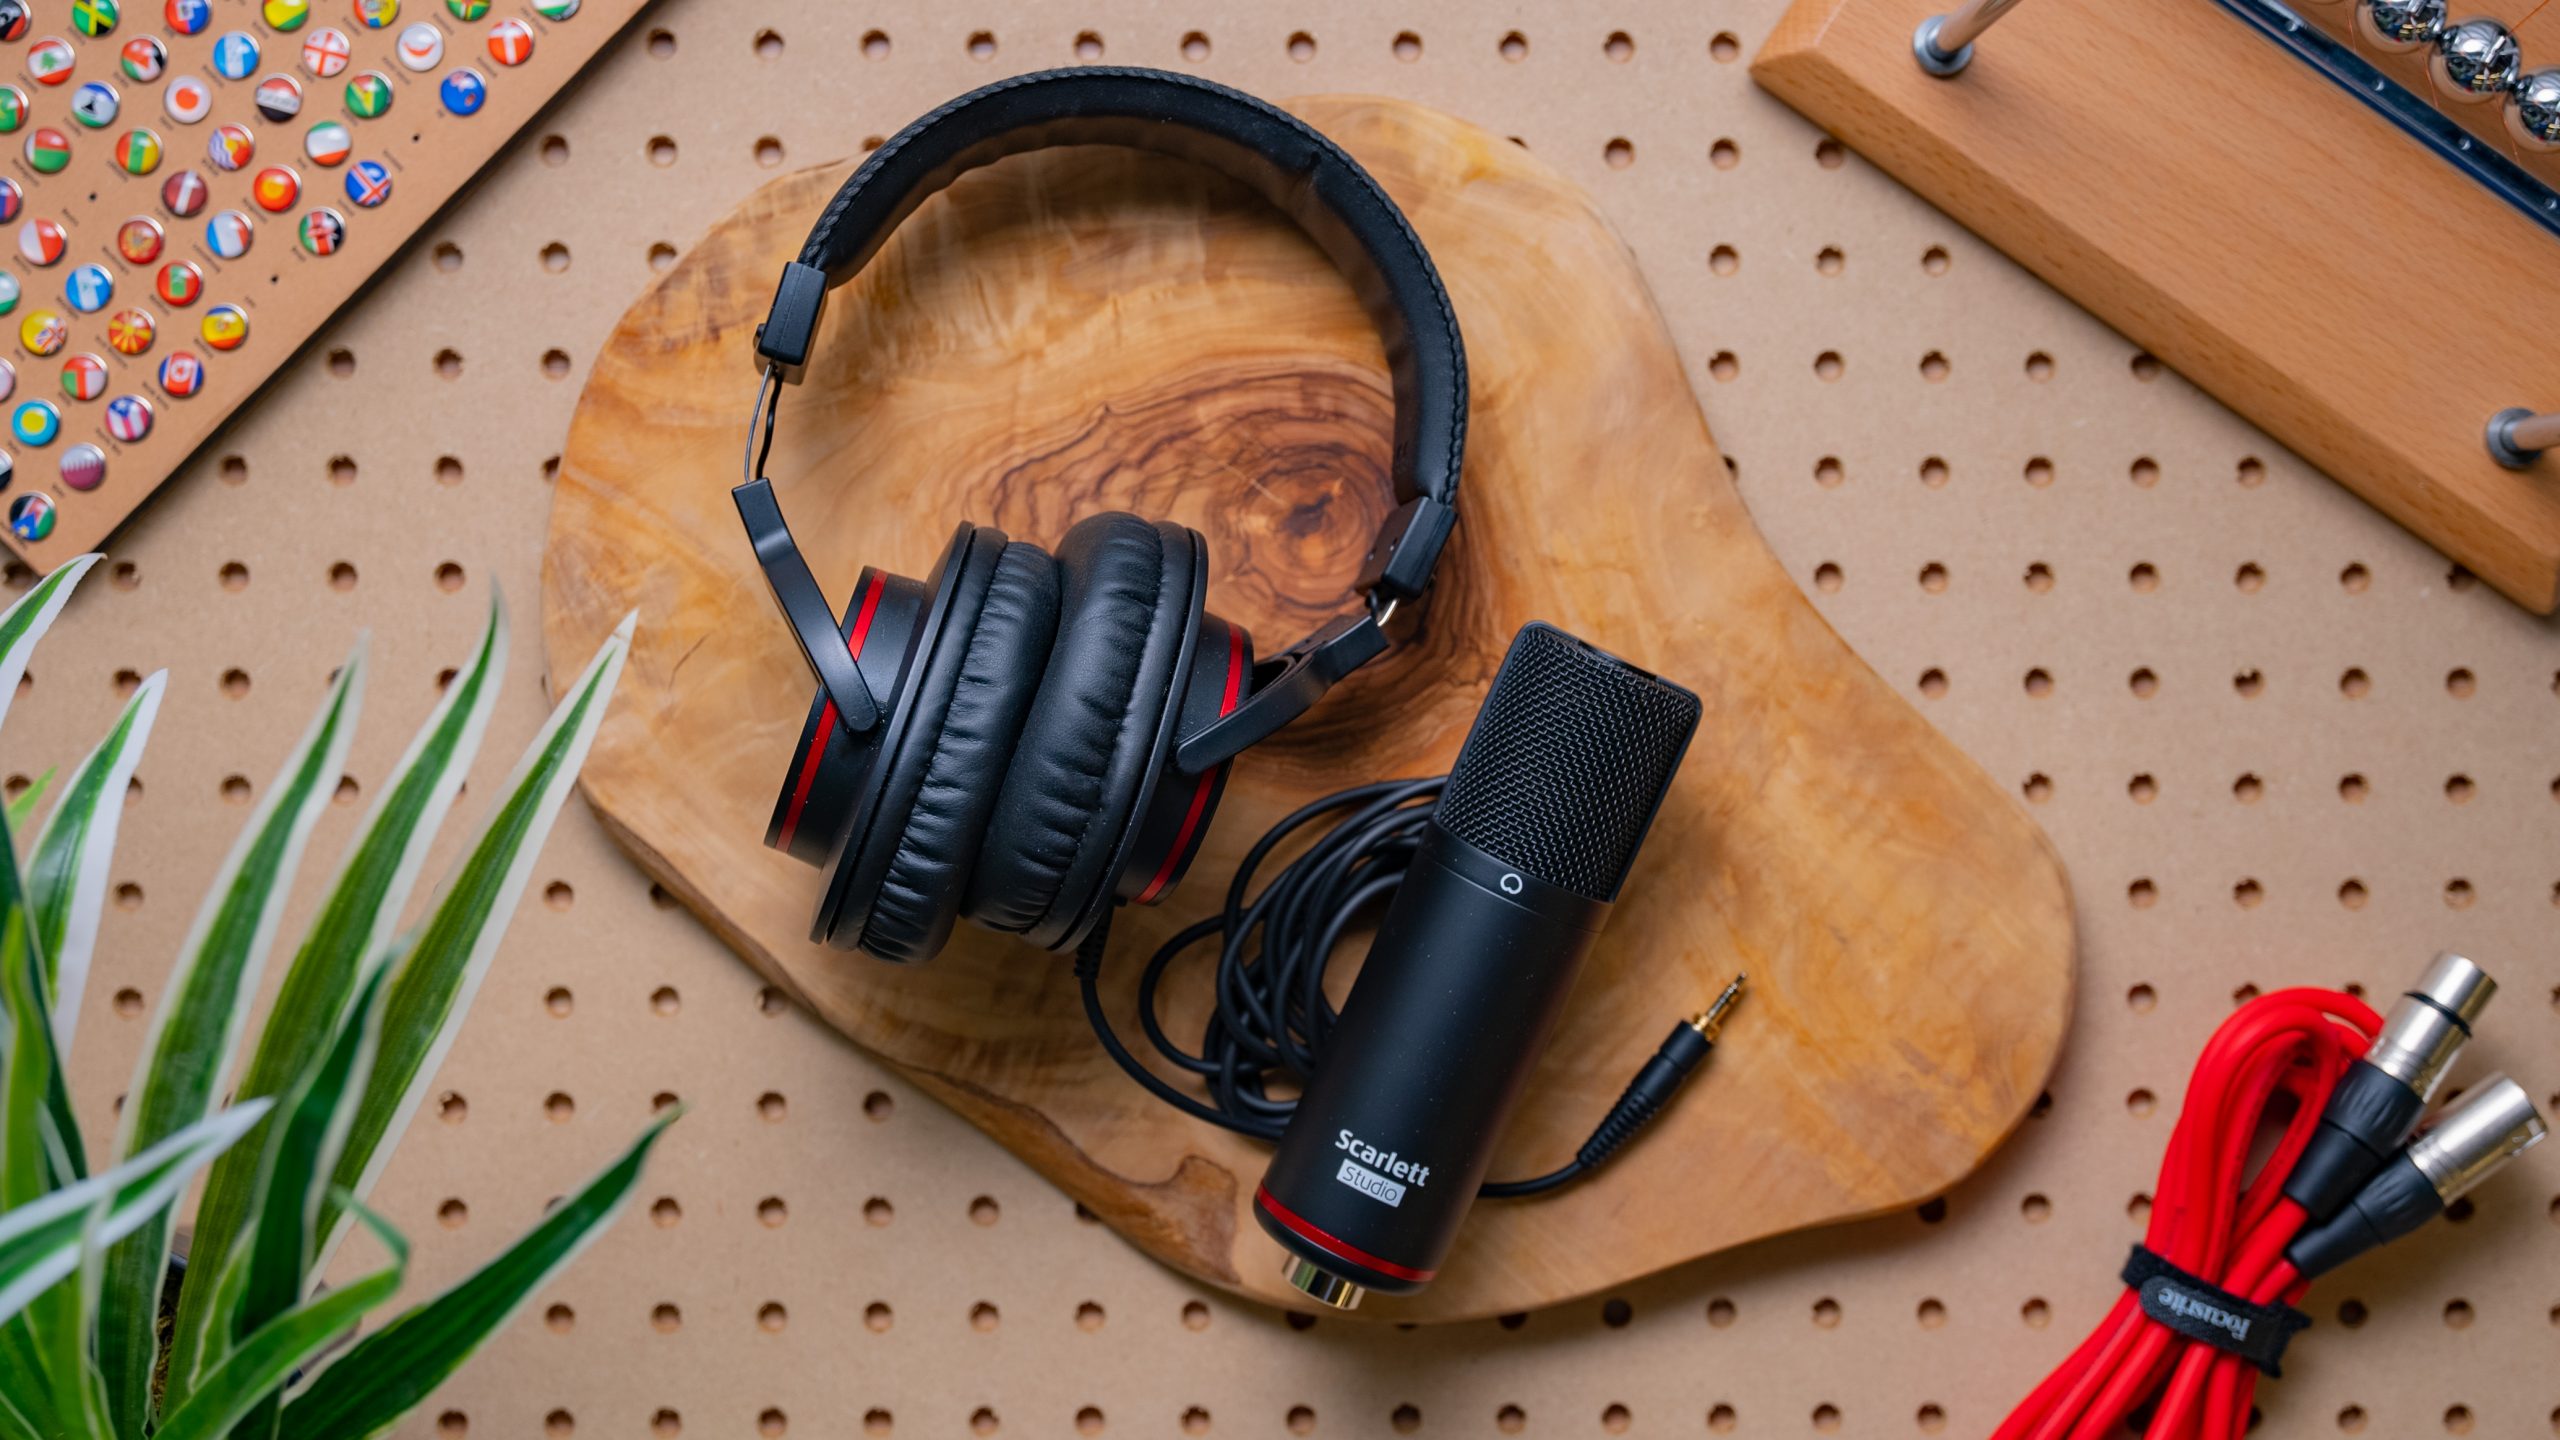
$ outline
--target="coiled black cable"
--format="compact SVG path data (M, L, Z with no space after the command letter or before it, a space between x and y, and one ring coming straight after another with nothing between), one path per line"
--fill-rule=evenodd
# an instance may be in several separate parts
M1279 1081L1301 1092L1317 1070L1339 1014L1324 994L1324 973L1343 933L1393 897L1420 845L1446 776L1370 783L1319 798L1284 817L1251 846L1230 882L1222 910L1179 931L1152 954L1139 980L1137 999L1142 1028L1159 1057L1176 1069L1199 1078L1207 1099L1178 1088L1139 1059L1117 1035L1103 1007L1097 983L1110 929L1108 912L1079 948L1075 966L1088 1018L1102 1046L1137 1083L1186 1114L1241 1134L1276 1143L1295 1108L1295 1097L1272 1093ZM1713 1045L1715 1024L1739 992L1739 979L1714 1009L1678 1026L1571 1160L1554 1170L1525 1180L1484 1183L1480 1195L1519 1198L1551 1191L1595 1168L1650 1120ZM1196 1052L1185 1049L1163 1029L1157 999L1169 967L1185 952L1214 939L1220 943L1214 970L1215 1002ZM1310 825L1330 817L1333 825L1250 897L1254 877L1274 851Z

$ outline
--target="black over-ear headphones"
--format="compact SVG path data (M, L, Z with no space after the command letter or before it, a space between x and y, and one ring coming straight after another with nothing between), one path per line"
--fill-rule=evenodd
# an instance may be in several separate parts
M1231 758L1304 712L1333 684L1408 632L1454 522L1468 403L1463 346L1448 295L1407 219L1352 157L1293 115L1226 87L1174 73L1099 66L1019 75L957 98L914 123L867 158L824 209L798 260L787 265L755 346L763 374L736 503L764 572L819 683L765 838L828 873L811 938L909 963L932 957L960 915L1056 949L1082 940L1115 898L1152 903L1176 883L1203 840ZM1368 553L1357 583L1367 603L1258 665L1244 629L1206 611L1206 542L1189 527L1108 512L1075 524L1052 553L989 528L962 523L923 583L865 567L839 620L789 534L764 471L780 388L802 378L828 290L853 278L925 199L968 170L1038 147L1108 143L1181 156L1245 181L1294 219L1348 277L1385 342L1395 405L1392 475L1397 504Z

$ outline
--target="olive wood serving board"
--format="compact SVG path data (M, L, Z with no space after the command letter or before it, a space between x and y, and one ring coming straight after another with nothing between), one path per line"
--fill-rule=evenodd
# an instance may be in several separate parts
M1364 1317L1446 1321L1555 1303L1763 1236L1916 1204L1968 1174L2029 1110L2053 1063L2072 995L2073 921L2060 861L2018 805L1854 656L1792 584L1745 514L1633 258L1582 192L1501 136L1409 103L1330 96L1291 104L1365 163L1409 213L1449 283L1471 355L1472 421L1459 524L1420 642L1393 652L1237 764L1208 847L1167 905L1123 913L1103 980L1126 1034L1142 958L1169 932L1213 908L1245 847L1290 807L1354 781L1445 769L1519 624L1544 618L1696 689L1705 718L1671 797L1494 1165L1503 1177L1544 1169L1571 1153L1664 1032L1741 969L1752 988L1707 1072L1600 1178L1541 1201L1480 1203L1440 1279L1417 1298L1370 1301ZM918 213L829 312L808 383L786 394L769 471L829 593L843 595L866 560L920 577L963 516L1046 542L1103 507L1181 519L1209 536L1213 605L1273 650L1347 606L1357 561L1388 504L1389 399L1380 349L1348 289L1290 224L1224 177L1164 158L1090 147L1015 158L967 177ZM1164 1107L1118 1072L1088 1033L1067 959L968 926L933 964L905 970L806 940L821 876L760 842L813 685L756 572L726 492L738 474L752 387L751 336L781 267L845 172L839 164L781 177L720 223L630 310L595 363L562 457L545 568L545 636L553 667L576 664L629 608L642 617L628 675L583 775L595 811L646 869L769 979L1005 1145L1146 1252L1210 1283L1300 1306L1247 1209L1267 1151ZM1196 1040L1207 990L1201 967L1177 973L1171 1030Z

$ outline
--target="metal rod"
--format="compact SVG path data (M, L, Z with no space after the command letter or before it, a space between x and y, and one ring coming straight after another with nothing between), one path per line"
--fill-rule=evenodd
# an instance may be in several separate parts
M1912 37L1915 59L1930 74L1944 78L1960 73L1971 61L1973 42L2018 4L2020 0L1966 0L1954 10L1926 19Z
M2507 468L2522 469L2543 453L2560 447L2560 411L2538 414L2520 407L2503 410L2490 418L2484 439L2491 456Z

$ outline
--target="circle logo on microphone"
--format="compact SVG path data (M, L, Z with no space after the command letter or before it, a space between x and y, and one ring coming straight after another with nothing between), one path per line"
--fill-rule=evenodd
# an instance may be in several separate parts
M1524 880L1518 873L1506 873L1501 877L1499 884L1502 891L1507 895L1517 896L1524 892Z

